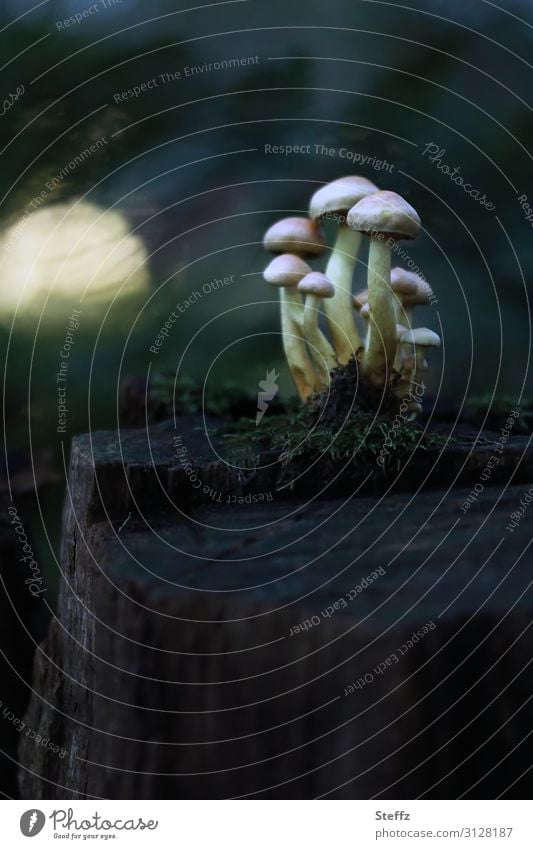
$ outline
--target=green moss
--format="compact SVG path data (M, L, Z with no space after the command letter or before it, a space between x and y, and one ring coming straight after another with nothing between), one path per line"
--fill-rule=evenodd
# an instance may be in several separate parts
M249 467L258 463L265 454L274 455L285 465L300 459L311 460L323 455L333 462L345 463L350 460L361 469L375 467L379 457L383 461L380 466L385 475L395 474L414 451L438 449L445 444L446 438L439 434L424 431L420 426L398 417L375 417L372 413L357 409L344 421L336 425L329 421L313 421L313 408L306 407L295 413L264 418L259 426L251 419L245 419L225 426L216 433L224 439L226 460L235 464Z
M387 475L396 473L408 459L413 451L424 451L441 448L447 440L443 435L428 431L398 412L399 400L393 395L384 397L360 386L355 400L356 364L351 363L333 373L330 395L316 396L304 407L298 401L292 406L272 402L266 416L256 425L257 396L246 395L238 385L226 384L216 391L203 394L203 387L191 378L182 378L174 386L174 377L161 374L154 375L150 390L151 399L167 406L169 416L174 406L177 415L201 413L227 419L226 425L213 432L224 440L224 456L228 462L243 467L252 468L262 463L265 455L286 465L300 461L311 461L321 456L335 463L353 462L361 470L378 467Z

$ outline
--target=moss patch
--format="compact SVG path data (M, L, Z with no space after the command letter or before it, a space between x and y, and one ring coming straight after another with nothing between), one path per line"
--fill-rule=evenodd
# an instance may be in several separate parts
M393 429L390 419L374 418L358 411L338 429L326 422L310 427L305 414L273 416L263 427L256 427L254 419L245 419L227 426L216 433L224 439L226 459L234 464L249 467L266 454L276 454L285 465L299 458L313 459L321 455L337 462L351 461L361 468L374 466L381 456L380 466L386 475L396 473L404 464L414 450L432 450L443 446L447 440L442 435L423 431L419 426L408 422Z
M155 375L150 388L150 397L167 407L170 416L174 408L176 415L202 413L227 419L227 423L212 434L223 438L225 459L235 465L250 468L262 463L265 457L278 460L285 466L302 461L306 462L322 457L334 463L351 462L361 470L379 467L386 476L396 474L414 451L425 451L439 449L449 440L441 434L425 430L419 423L408 421L407 414L398 411L399 399L390 392L384 394L358 384L357 364L353 361L347 365L333 371L330 392L314 396L304 407L298 402L291 404L272 403L263 419L256 425L257 396L247 396L237 385L227 384L203 397L203 388L194 380L183 378L174 386L174 376Z
M317 398L296 412L280 415L266 415L257 427L254 419L244 419L227 425L216 433L224 439L226 459L233 464L249 467L257 463L266 455L274 455L286 466L300 459L311 460L321 456L333 462L351 462L360 469L380 467L385 475L396 474L414 451L439 449L448 441L443 435L427 431L415 422L410 422L399 414L377 414L363 404L353 403L344 418L338 418ZM335 398L335 411L338 412L338 398Z

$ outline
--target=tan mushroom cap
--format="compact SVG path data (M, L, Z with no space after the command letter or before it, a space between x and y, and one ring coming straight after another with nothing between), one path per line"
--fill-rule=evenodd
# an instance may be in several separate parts
M396 267L391 270L391 285L396 293L407 294L413 294L420 288L427 284L423 278L414 272L412 272L400 267Z
M363 307L368 303L368 289L365 289L353 296L353 306L356 311L361 312Z
M266 250L271 253L282 254L291 252L303 256L320 256L324 254L326 249L326 242L318 224L310 219L302 217L288 217L277 222L268 229L264 237L263 243Z
M421 222L418 214L408 202L395 192L387 191L378 191L365 197L349 210L347 221L348 226L355 230L371 235L385 234L395 239L414 239L418 234L421 226Z
M419 275L396 266L391 272L391 286L396 293L400 295L404 306L425 305L429 304L433 295L430 285Z
M302 279L298 285L298 292L303 295L316 295L322 298L332 298L335 294L335 287L329 278L325 275L319 272L312 272Z
M401 338L402 344L409 344L421 347L440 347L441 343L440 337L433 331L427 328L417 328L407 331Z
M401 298L404 307L416 306L417 305L427 305L431 303L431 299L433 296L433 291L427 282L420 280L419 286L416 292L411 295L402 295Z
M311 272L310 266L298 256L290 254L284 254L272 260L263 273L264 280L271 285L281 287L292 287L297 286L302 279Z
M347 176L338 179L318 189L311 198L309 212L311 218L316 221L325 216L330 216L345 219L349 210L364 197L378 191L378 187L365 177L357 176Z

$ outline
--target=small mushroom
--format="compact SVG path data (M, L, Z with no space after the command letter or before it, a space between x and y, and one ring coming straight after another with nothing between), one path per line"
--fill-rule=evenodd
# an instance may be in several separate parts
M320 226L307 218L301 217L288 217L278 221L269 228L265 234L263 242L265 249L270 253L280 255L289 254L303 258L309 258L318 257L324 254L326 250L326 244ZM293 297L287 307L296 322L301 325L303 324L303 301L297 294L295 289Z
M303 300L297 293L296 287L298 280L289 283L271 282L280 287L280 303L283 345L289 367L301 398L304 400L316 390L316 374L308 355L303 334ZM263 242L265 248L268 252L282 256L291 255L291 262L283 262L278 266L270 264L269 275L281 274L290 266L294 275L295 264L293 260L301 260L305 257L314 257L322 255L327 248L320 226L307 218L294 216L282 219L271 226L265 234ZM304 263L307 273L312 269ZM291 291L289 296L286 290L286 286Z
M408 327L412 327L412 308L416 305L426 305L430 303L430 299L433 293L429 285L421 276L413 272L397 267L392 269L391 274L391 287L397 296L397 320L406 322Z
M339 365L334 351L327 339L319 327L318 320L322 301L333 298L335 294L335 287L326 275L318 272L311 272L298 283L298 292L305 297L304 324L304 333L317 368L322 385L326 388L329 382L329 372Z
M418 385L423 386L423 381L422 377L427 365L425 360L427 349L432 348L440 347L441 343L440 337L433 331L427 328L418 328L407 331L400 340L402 346L408 346L412 349L414 358L414 366L411 366L410 373L410 382Z
M297 291L298 282L311 271L310 266L299 257L289 254L285 254L275 258L265 270L263 275L266 282L279 288L281 316L282 339L284 351L291 373L301 399L305 401L317 388L317 375L308 354L303 334L303 317L300 325L295 319L292 310L294 303L293 298L299 298ZM298 307L302 309L301 299Z
M366 196L378 191L377 187L370 181L363 177L355 176L346 176L338 179L320 188L313 196L310 203L310 217L315 221L331 219L337 221L339 225L336 241L326 268L326 275L335 285L335 296L324 304L338 361L342 364L347 363L360 346L360 339L352 312L351 296L353 275L361 242L361 235L353 230L346 224L347 214L351 207Z
M282 287L289 290L292 297L288 298L283 297L283 301L289 304L291 316L303 328L303 306L301 297L297 294L297 286L301 279L311 272L311 267L302 259L295 255L287 253L273 259L263 274L264 278L269 284Z
M323 255L326 250L326 244L320 226L315 222L303 217L288 217L277 222L268 229L264 237L263 244L266 251L276 254L290 253L305 258L318 257Z
M408 332L408 328L401 324L396 324L396 334L397 346L398 344L394 366L395 370L399 372L401 369L404 362L404 353L401 344L401 339L404 334Z
M368 299L371 315L368 344L363 356L362 369L368 380L378 386L385 384L393 366L397 348L394 298L391 288L391 251L393 240L415 238L421 226L418 214L399 194L387 191L379 191L364 198L351 209L348 215L348 225L370 237L370 245L368 265Z

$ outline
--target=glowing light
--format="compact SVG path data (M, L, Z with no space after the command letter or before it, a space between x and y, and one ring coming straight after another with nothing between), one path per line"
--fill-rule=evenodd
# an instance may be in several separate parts
M27 311L40 310L48 294L53 298L70 299L83 297L83 301L110 300L122 286L121 296L144 290L148 284L147 254L142 240L132 233L125 217L117 211L104 211L94 204L84 202L53 204L23 216L3 234L0 240L0 314L12 313L17 309Z

